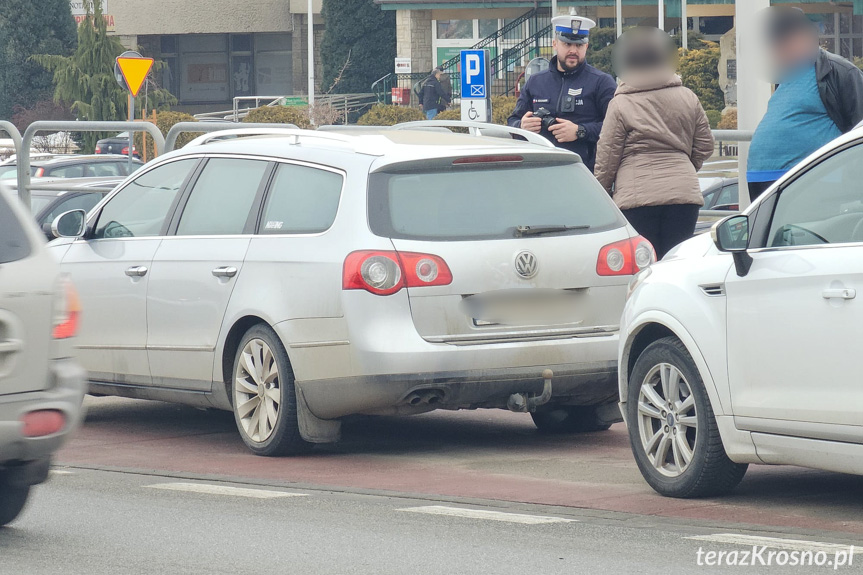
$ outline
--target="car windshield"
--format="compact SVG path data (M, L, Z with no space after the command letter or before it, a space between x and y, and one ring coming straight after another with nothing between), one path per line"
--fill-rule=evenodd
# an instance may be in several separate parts
M546 228L558 233L575 234L597 232L624 226L624 221L606 193L587 170L579 163L553 164L534 164L509 167L455 169L451 166L438 170L405 173L377 174L372 178L369 205L370 222L374 233L387 237L410 239L455 240L503 239L517 237L519 228Z
M41 196L32 195L31 198L31 212L34 214L38 214L54 200L55 196Z

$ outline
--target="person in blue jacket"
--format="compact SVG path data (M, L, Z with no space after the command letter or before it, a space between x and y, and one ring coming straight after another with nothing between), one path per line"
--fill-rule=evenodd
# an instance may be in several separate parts
M571 15L552 18L552 24L555 35L553 45L556 55L552 58L549 69L530 76L520 95L513 113L508 119L508 125L544 135L557 146L579 154L587 167L593 172L596 159L596 147L609 103L614 95L617 85L613 77L585 63L589 40L589 30L595 26L595 22L587 18Z

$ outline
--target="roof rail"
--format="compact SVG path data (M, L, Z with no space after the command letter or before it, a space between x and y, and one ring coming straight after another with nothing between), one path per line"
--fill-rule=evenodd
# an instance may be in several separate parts
M467 128L472 136L479 136L499 137L503 134L510 136L518 136L524 138L527 142L545 147L555 147L548 139L538 134L518 128L495 124L475 122L469 122L454 120L423 120L396 124L391 128L398 130L420 128Z
M193 146L202 145L222 139L234 137L273 136L291 136L295 137L295 143L299 143L300 138L307 138L320 139L345 143L355 142L353 138L336 133L300 129L296 125L286 124L282 127L253 127L230 129L224 129L205 134L189 142L186 146Z

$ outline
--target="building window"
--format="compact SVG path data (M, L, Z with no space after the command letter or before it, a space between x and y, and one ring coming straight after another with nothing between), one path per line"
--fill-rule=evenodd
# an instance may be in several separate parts
M437 38L443 40L468 39L474 38L474 33L473 20L437 20Z
M293 69L291 42L291 34L271 33L273 34L256 34L254 38L254 63L256 87L256 95L263 96L276 96L289 95L293 93L292 79Z
M500 24L498 19L479 19L479 37L484 39L496 33L500 29Z
M181 57L180 86L180 99L184 102L223 102L229 100L227 39L226 35L202 35L184 35L179 37L179 45Z

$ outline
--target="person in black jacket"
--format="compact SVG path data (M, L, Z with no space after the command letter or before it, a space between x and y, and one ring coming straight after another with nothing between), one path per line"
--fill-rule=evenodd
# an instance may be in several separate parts
M799 8L773 7L768 9L767 33L779 85L770 100L767 112L759 124L753 137L748 159L747 176L750 197L753 201L796 164L823 145L854 128L863 118L863 72L846 59L819 48L817 27Z
M434 119L439 112L445 110L451 99L451 95L446 92L441 83L442 70L439 67L434 69L423 85L423 95L422 102L423 110L428 120Z
M596 23L587 18L576 16L558 16L552 19L555 34L553 45L556 54L552 59L548 69L531 75L519 96L514 112L508 119L508 125L542 134L557 146L577 153L592 172L595 164L597 144L608 106L617 88L616 82L610 75L591 66L585 61L589 39L589 31Z

